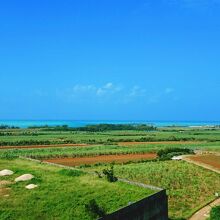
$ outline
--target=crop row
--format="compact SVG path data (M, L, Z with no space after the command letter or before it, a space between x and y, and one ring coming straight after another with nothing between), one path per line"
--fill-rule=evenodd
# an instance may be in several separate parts
M66 157L73 157L86 156L109 155L114 154L112 155L120 154L141 153L156 152L157 148L151 149L153 148L140 147L136 148L126 147L120 147L112 145L108 145L110 146L99 146L79 147L75 147L51 148L29 149L14 149L0 150L0 158L11 158L21 156L25 156L37 159L61 158Z

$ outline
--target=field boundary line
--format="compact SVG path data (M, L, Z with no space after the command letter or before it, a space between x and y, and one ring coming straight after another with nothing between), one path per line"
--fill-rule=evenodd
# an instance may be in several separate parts
M39 160L30 158L29 157L19 156L20 159L22 159L43 164L46 164L62 168L66 169L75 170L76 170L90 174L97 175L95 172L90 171L86 171L73 167L63 165L50 162L44 161ZM121 182L127 183L131 185L135 185L143 188L146 188L157 191L161 191L165 189L162 189L162 188L151 185L146 184L138 182L136 182L121 178L118 178L118 181Z
M45 161L43 161L36 159L28 158L30 157L19 156L20 159L22 159L38 163L43 164L51 165L56 167L68 169L72 170L76 170L81 171L87 173L85 172L92 174L93 172L86 171L82 171L82 170L77 168L63 165L49 162Z
M198 166L202 167L206 169L217 173L220 174L220 170L216 169L213 167L209 165L199 162L194 161L192 160L188 157L183 157L182 160L187 161L185 162L191 163Z
M136 185L141 187L150 189L158 191L161 191L165 189L162 189L162 188L151 185L146 184L138 182L131 181L126 179L120 178L117 179L121 182L124 182L132 185Z

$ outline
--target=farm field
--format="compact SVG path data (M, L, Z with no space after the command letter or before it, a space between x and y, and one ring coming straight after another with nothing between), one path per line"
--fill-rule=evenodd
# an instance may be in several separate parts
M185 148L194 149L198 150L198 149L214 151L219 151L220 147L220 142L212 142L210 143L204 143L200 144L196 143L186 144L182 143L160 144L137 144L125 146L120 146L116 144L106 145L104 144L100 145L78 146L66 146L68 147L63 146L59 147L51 145L51 147L34 148L30 147L11 149L0 149L0 158L12 158L20 156L24 156L29 157L36 159L44 159L68 157L77 157L90 156L106 155L129 154L138 154L151 153L155 153L162 149L171 148Z
M59 144L57 145L32 145L16 146L2 146L1 145L0 150L5 149L34 149L38 148L36 149L41 148L50 148L53 147L51 148L59 147L57 148L64 147L71 147L78 146L82 147L84 146L88 146L88 144Z
M23 171L30 171L38 177L35 181L41 185L45 186L44 190L39 187L42 203L39 204L39 210L42 210L43 218L47 219L46 212L51 213L54 208L65 200L69 200L64 203L64 209L69 209L71 214L76 218L82 218L81 213L84 215L83 219L87 219L83 206L80 206L79 212L75 213L72 208L76 204L83 204L90 199L90 194L97 198L97 202L100 203L102 196L104 199L103 204L109 212L127 204L132 198L129 197L133 189L118 182L112 185L103 178L95 177L85 173L76 177L61 174L63 169L43 164L38 164L17 158L24 157L66 165L80 167L80 171L98 171L100 174L105 169L109 167L109 163L116 162L114 169L116 176L125 179L155 186L166 189L169 197L169 215L171 219L187 219L197 210L216 198L215 193L220 193L220 175L193 164L188 163L184 161L171 161L169 157L162 160L161 158L154 159L160 150L173 149L185 149L201 151L220 152L220 130L218 127L214 128L187 128L167 127L149 131L128 130L100 131L84 131L58 130L40 128L22 129L0 129L0 163L4 169L6 163L8 167L16 171L16 175ZM5 208L0 217L13 217L18 214L19 210L7 209L8 204L14 202L14 207L18 205L27 198L36 201L35 195L35 190L29 194L24 193L24 198L22 193L23 187L18 187L18 192L13 189L17 189L16 184L11 184L7 193L11 193L9 197L4 199L0 206ZM113 198L117 198L116 193L123 195L120 202L110 207L112 202L108 200L111 196L104 194L110 194L111 190L114 191ZM56 185L51 189L56 192L56 198L58 202L55 205L54 196L50 195L48 186L53 183ZM101 189L107 187L109 191L99 195ZM138 191L135 195L134 201L138 200L141 196ZM59 191L62 184L65 186L65 191L68 196L63 192ZM28 214L33 215L32 211L22 207ZM128 192L128 194L121 194L121 187L126 189L124 193ZM42 197L48 193L52 198ZM60 218L56 212L53 217ZM64 217L68 216L68 211L65 211ZM45 176L47 172L46 170L50 171L47 177ZM31 208L31 204L27 204L27 207ZM49 207L43 207L47 203ZM22 219L26 219L20 213ZM68 194L77 195L75 197ZM72 186L76 184L77 188ZM67 190L66 187L72 188ZM22 194L21 198L17 197ZM62 206L57 209L61 210ZM81 182L83 187L80 187Z
M90 200L95 199L98 204L105 209L108 214L118 209L128 205L129 202L134 202L156 192L152 190L130 185L120 182L110 183L93 175L87 174L83 172L75 170L67 170L47 165L19 159L9 160L0 159L0 170L8 168L16 173L9 177L0 177L0 220L17 219L72 219L91 219L91 218L86 211L85 206ZM25 183L15 183L13 179L24 173L32 173L36 178ZM25 189L25 185L30 183L38 184L38 187L32 190Z
M220 129L216 128L210 128L204 129L196 128L198 129L186 128L178 128L173 127L169 128L158 128L157 130L147 131L128 130L110 131L94 132L82 131L60 130L61 131L53 130L48 130L43 128L29 129L0 129L0 146L17 146L44 145L71 144L103 144L107 145L120 143L124 146L124 142L128 142L128 144L133 144L131 142L143 142L147 143L152 142L158 142L164 144L171 144L171 142L179 144L179 143L186 144L194 143L199 145L201 144L196 142L205 142L200 145L206 144L211 145L220 142ZM155 143L151 143L152 145Z
M220 155L218 154L206 154L202 155L198 155L189 157L190 159L190 160L200 163L211 166L212 167L216 169L220 170Z
M175 219L182 218L187 219L198 209L214 199L215 199L215 194L216 192L220 193L220 175L218 174L200 167L183 161L162 161L158 162L149 162L133 164L127 164L122 166L118 165L114 165L116 176L134 181L135 181L160 187L167 189L169 200L169 214L170 218ZM84 170L97 171L99 172L108 165L103 166L92 166L88 168L83 168Z
M118 145L121 146L126 146L141 145L151 145L156 144L154 145L163 144L168 144L166 145L172 144L170 145L177 144L199 144L203 142L195 141L159 141L155 142L157 141L153 142L136 142L132 141L134 142L119 142Z
M84 157L66 158L59 158L49 159L45 161L48 162L64 165L69 166L76 166L88 164L105 163L110 163L114 162L117 163L121 163L131 161L135 161L151 159L155 159L157 156L157 154L153 153L148 153L144 154L131 154L113 155L107 155Z

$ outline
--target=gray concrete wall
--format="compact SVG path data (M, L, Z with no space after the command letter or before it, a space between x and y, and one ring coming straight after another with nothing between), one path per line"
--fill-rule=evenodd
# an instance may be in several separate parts
M166 190L162 190L162 191L156 193L137 202L125 207L102 218L99 219L101 220L168 220L168 198L166 194Z

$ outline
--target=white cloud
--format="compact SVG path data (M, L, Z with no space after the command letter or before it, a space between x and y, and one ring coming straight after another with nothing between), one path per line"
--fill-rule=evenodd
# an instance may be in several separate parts
M118 86L113 84L112 82L109 82L105 84L105 85L98 88L97 89L96 93L99 97L100 96L108 94L111 94L121 91L121 87Z
M113 83L110 82L108 83L102 87L105 89L111 89L113 87Z

